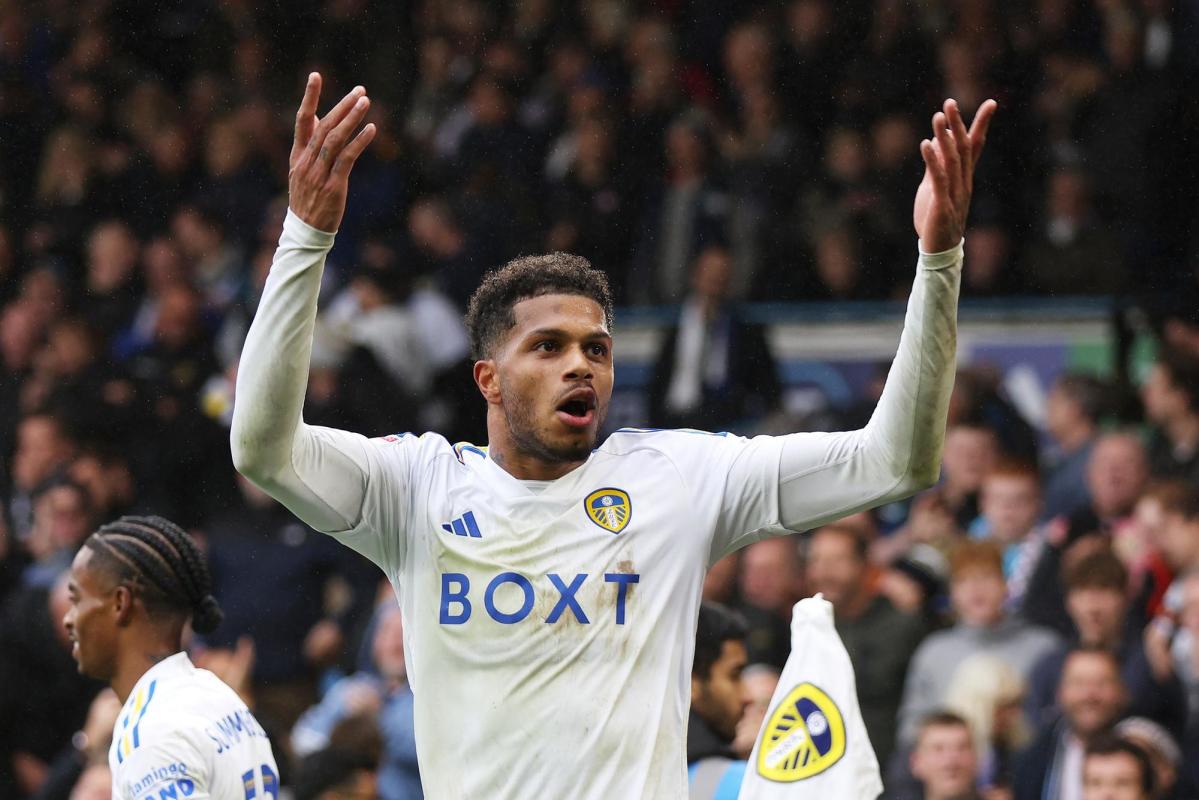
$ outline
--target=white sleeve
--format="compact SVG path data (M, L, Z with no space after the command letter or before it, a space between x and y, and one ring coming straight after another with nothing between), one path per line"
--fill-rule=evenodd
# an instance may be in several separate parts
M335 235L314 229L289 210L260 304L248 334L239 366L230 441L235 468L314 528L327 533L348 532L360 524L369 484L375 478L369 440L359 434L305 425L301 416L306 390L318 293L325 258Z
M962 261L962 245L939 254L921 254L899 347L878 406L865 429L839 433L799 433L775 437L704 436L671 440L673 459L698 505L718 499L710 555L711 561L765 537L809 529L864 509L899 499L934 484L939 476L948 401L954 379L957 299Z
M899 345L878 405L868 424L861 430L839 433L803 433L784 436L779 476L780 518L787 530L806 530L864 509L901 499L936 483L939 477L949 398L955 376L956 314L963 252L961 242L955 249L935 254L921 254Z
M117 764L112 780L113 800L141 800L147 797L185 797L189 800L210 800L213 790L210 758L191 739L186 731L181 729L170 730L164 727L154 737L153 741L145 741Z

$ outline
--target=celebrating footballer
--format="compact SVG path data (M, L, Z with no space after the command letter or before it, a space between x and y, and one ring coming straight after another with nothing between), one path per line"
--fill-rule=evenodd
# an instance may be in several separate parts
M375 562L391 581L404 613L408 672L415 694L416 736L424 791L430 798L674 798L687 796L685 740L695 630L704 573L720 557L764 538L789 534L912 494L937 480L955 360L956 315L963 237L974 173L997 104L984 102L969 129L952 99L932 117L932 136L919 145L926 169L913 206L919 253L902 335L878 408L862 430L751 438L686 430L621 429L599 441L613 386L612 302L605 274L577 255L555 253L518 258L487 274L471 299L467 316L476 384L486 407L487 445L453 444L434 432L376 437L304 424L302 413L322 269L342 217L351 170L375 134L365 90L359 86L319 118L320 75L312 74L299 107L290 159L289 212L260 305L246 341L238 377L231 441L236 468L310 524Z

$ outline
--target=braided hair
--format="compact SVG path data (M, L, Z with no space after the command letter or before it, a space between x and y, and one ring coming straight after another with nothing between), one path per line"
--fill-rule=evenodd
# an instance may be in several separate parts
M209 633L217 627L223 618L223 613L211 592L212 586L211 577L204 559L192 538L177 525L160 516L124 516L99 528L84 543L103 564L121 580L131 585L152 613L162 611L192 618L192 627L198 633Z

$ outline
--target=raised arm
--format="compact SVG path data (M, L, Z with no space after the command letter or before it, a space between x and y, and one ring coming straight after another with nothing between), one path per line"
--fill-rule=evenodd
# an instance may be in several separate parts
M934 139L921 142L921 153L927 167L914 203L914 224L921 243L919 261L898 350L877 408L865 429L843 433L797 434L784 437L780 459L779 509L782 524L792 530L805 530L854 512L905 497L935 483L939 476L948 402L955 374L956 317L962 258L962 237L969 207L975 164L982 150L995 101L984 102L968 132L955 102L949 99L932 120Z
M236 469L319 531L336 532L352 528L359 520L369 472L367 440L360 435L305 425L301 416L306 389L318 295L325 258L344 213L349 171L376 133L373 123L358 130L370 106L363 87L355 87L319 122L316 115L321 85L319 73L311 74L297 116L289 173L289 208L279 246L241 356L230 445Z

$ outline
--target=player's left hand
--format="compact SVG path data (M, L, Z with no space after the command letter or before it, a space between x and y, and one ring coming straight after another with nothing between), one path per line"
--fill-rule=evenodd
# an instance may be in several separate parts
M933 140L922 140L920 148L926 169L915 199L913 221L924 252L935 253L954 248L963 237L972 193L974 168L985 144L988 127L998 104L993 100L986 100L979 109L968 132L955 99L945 100L943 109L932 117Z
M322 231L336 232L345 210L349 174L355 162L375 136L376 126L370 122L358 130L369 109L370 102L363 87L354 87L325 117L318 119L316 115L322 80L318 72L309 76L301 105L296 115L295 134L289 161L289 207L307 224Z

